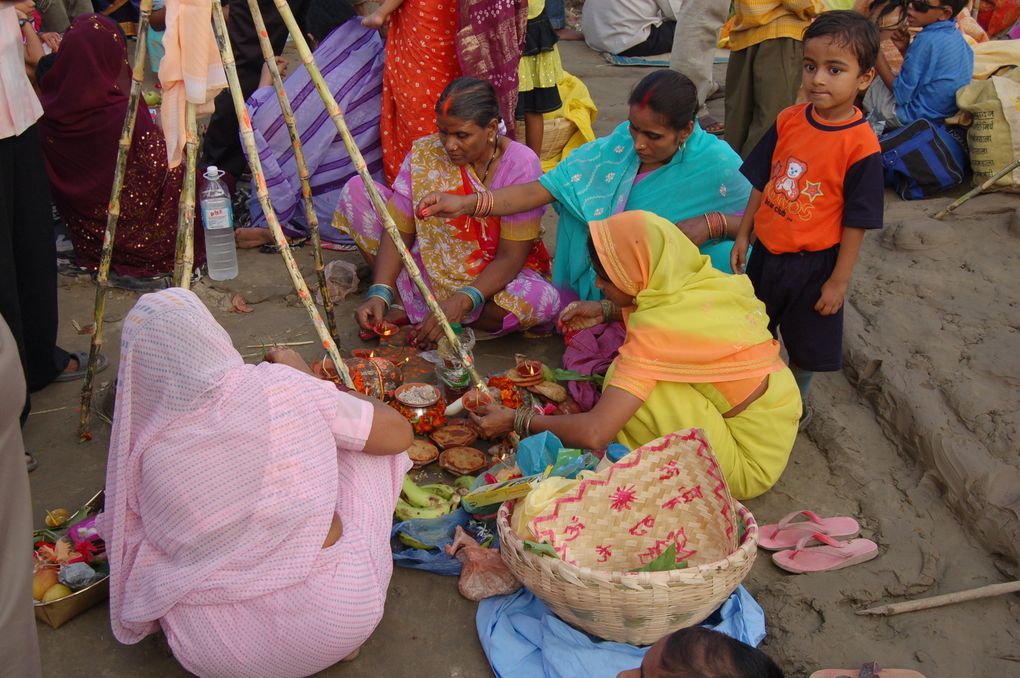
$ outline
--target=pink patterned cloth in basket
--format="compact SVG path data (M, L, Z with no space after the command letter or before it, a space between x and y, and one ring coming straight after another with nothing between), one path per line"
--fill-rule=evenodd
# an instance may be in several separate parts
M693 428L665 435L633 451L616 464L581 482L575 490L554 501L546 512L532 519L529 526L539 542L548 541L564 561L579 567L622 572L637 570L657 559L673 544L676 548L676 562L691 565L711 563L727 557L737 546L736 516L728 486L703 431Z

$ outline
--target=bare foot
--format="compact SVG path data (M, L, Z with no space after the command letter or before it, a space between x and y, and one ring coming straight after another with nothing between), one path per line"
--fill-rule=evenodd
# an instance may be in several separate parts
M559 39L565 41L579 41L584 39L583 34L579 31L568 28L563 28L555 31Z
M360 655L360 647L339 661L344 662L350 662L354 660Z
M243 249L257 248L265 244L269 244L273 243L273 237L271 233L268 229L258 228L240 228L235 230L235 241L238 248Z
M78 371L81 367L81 366L77 358L71 355L68 362L63 371L65 373Z

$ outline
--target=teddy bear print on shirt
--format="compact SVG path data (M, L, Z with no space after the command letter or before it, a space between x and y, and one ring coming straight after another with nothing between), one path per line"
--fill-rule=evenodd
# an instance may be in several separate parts
M774 188L776 192L781 193L791 202L796 201L801 194L801 190L798 184L798 180L805 174L808 168L806 163L791 156L785 163L785 174L782 170L777 162L778 176L775 181Z

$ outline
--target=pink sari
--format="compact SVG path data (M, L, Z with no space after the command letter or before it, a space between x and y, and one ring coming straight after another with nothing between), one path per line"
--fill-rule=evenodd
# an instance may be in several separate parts
M106 509L100 522L111 564L110 616L115 637L131 644L162 628L178 661L193 674L225 676L305 676L328 667L361 645L379 622L392 567L388 540L391 516L408 463L406 456L374 457L360 453L372 425L371 405L335 390L334 386L278 364L245 365L226 334L193 293L177 288L143 296L126 318L122 338L116 412L109 451ZM343 535L332 547L321 549L334 512L342 517Z

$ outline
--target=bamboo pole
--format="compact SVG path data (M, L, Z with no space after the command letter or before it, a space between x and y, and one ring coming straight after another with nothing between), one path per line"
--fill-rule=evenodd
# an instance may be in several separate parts
M857 615L873 615L890 616L910 612L934 608L962 602L987 598L1010 593L1020 592L1020 581L993 584L971 589L916 600L900 602L857 611Z
M257 196L276 244L282 255L298 296L309 314L323 347L333 361L345 385L353 389L351 377L339 354L336 343L321 318L288 244L270 201L261 162L258 154L251 122L243 99L232 50L227 34L226 26L221 5L217 0L213 0L213 27L232 99L240 127L242 138L255 184Z
M344 116L315 62L307 43L286 0L273 0L285 23L302 60L340 135L356 169L364 184L376 212L397 249L405 268L421 293L430 311L437 319L448 341L457 352L476 385L483 389L488 387L475 367L473 357L464 348L441 309L434 295L425 283L417 266L386 207L368 170L365 161L346 124Z
M313 247L314 264L323 302L323 306L330 335L337 341L337 334L333 303L328 293L325 274L320 232L317 216L314 207L310 185L310 177L300 137L296 127L292 106L287 96L264 21L257 0L249 0L249 5L264 58L271 76L273 84L289 134L300 181L305 215L310 230Z
M190 289L194 259L194 227L196 188L197 151L198 143L196 105L189 101L186 105L185 117L186 121L185 172L178 213L178 227L175 258L174 286Z
M91 441L91 409L95 372L102 344L102 334L108 278L117 224L120 213L120 202L128 156L132 141L144 74L148 26L153 0L141 0L135 57L132 72L132 79L123 126L119 142L112 189L108 209L107 221L96 280L97 285L94 310L94 321L88 361L82 388L79 421L79 442Z
M1015 159L1008 165L977 187L973 189L955 201L947 207L935 215L934 219L939 220L981 193L987 190L1000 179L1016 169L1020 164L1020 159Z

